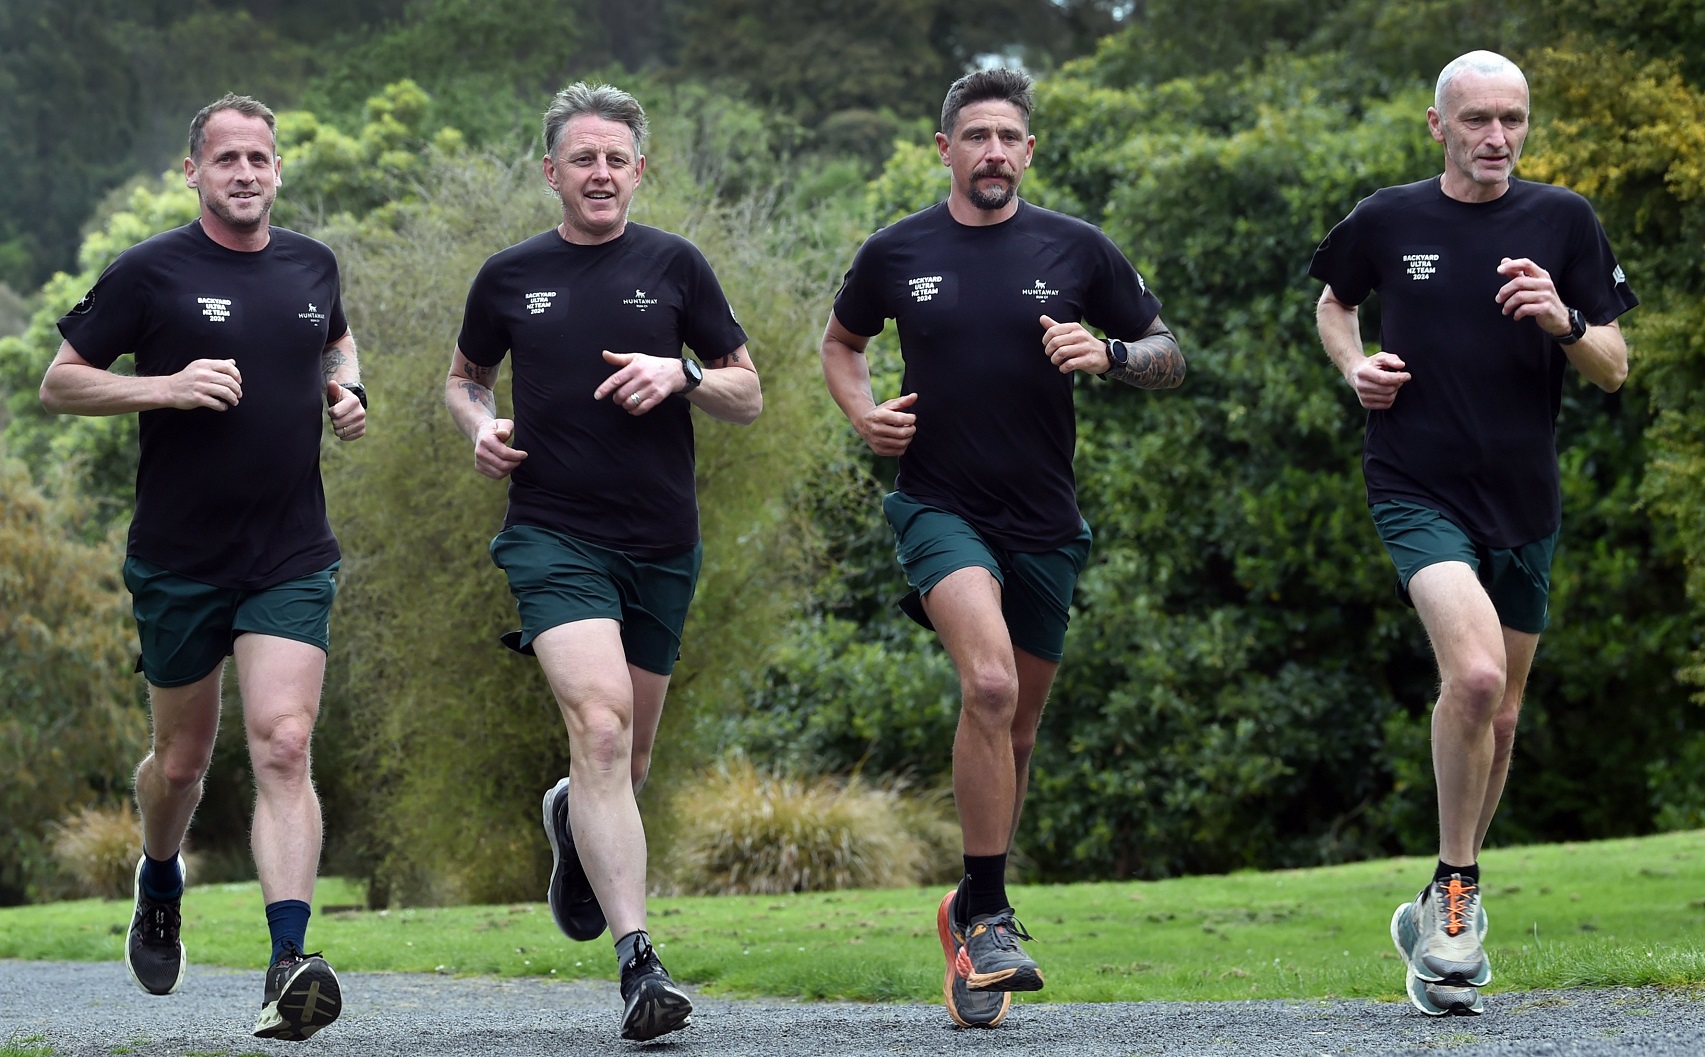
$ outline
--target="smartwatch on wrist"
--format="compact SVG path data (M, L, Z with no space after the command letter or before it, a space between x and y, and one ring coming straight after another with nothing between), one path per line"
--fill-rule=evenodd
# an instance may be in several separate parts
M1570 331L1566 334L1555 338L1558 344L1566 346L1574 344L1582 338L1588 328L1588 324L1583 312L1577 308L1569 309Z
M1104 377L1115 369L1128 367L1129 355L1129 350L1124 342L1115 338L1106 338L1105 342L1110 364L1108 370L1100 375Z
M338 383L344 391L354 394L365 411L369 405L369 398L364 385L359 382Z
M682 368L685 381L685 385L681 393L685 395L691 392L701 384L704 378L702 366L692 358L682 357Z

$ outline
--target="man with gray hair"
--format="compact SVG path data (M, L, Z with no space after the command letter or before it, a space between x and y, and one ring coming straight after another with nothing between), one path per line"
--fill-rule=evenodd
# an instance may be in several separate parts
M963 76L947 93L935 146L951 177L947 199L877 232L861 246L838 294L822 340L821 357L829 392L874 453L899 459L899 480L883 504L911 590L900 608L939 635L961 678L962 708L952 749L954 793L963 836L965 877L937 906L937 928L945 959L943 994L948 1013L961 1027L996 1027L1006 1017L1013 992L1040 990L1043 973L1017 942L1028 938L1009 903L1004 875L1028 783L1029 761L1044 705L1060 663L1075 583L1088 558L1092 533L1078 510L1072 464L1075 441L1074 372L1155 390L1181 385L1185 365L1176 341L1159 317L1159 300L1113 242L1091 224L1023 202L1016 193L1036 146L1027 124L1034 103L1031 79L1020 71L993 69ZM864 349L895 318L905 369L901 395L877 404ZM1079 319L1111 336L1096 338Z
M1407 997L1426 1015L1475 1015L1485 1008L1478 989L1491 980L1478 858L1507 777L1523 690L1548 614L1550 571L1561 523L1560 476L1553 435L1567 365L1607 393L1621 387L1629 359L1617 318L1637 304L1590 204L1567 188L1523 182L1512 175L1529 127L1529 92L1524 74L1504 56L1477 50L1450 62L1440 74L1427 125L1444 152L1443 176L1375 192L1333 229L1314 254L1310 274L1326 283L1316 309L1324 348L1367 412L1364 473L1373 519L1397 572L1399 593L1418 613L1432 644L1441 684L1431 723L1440 834L1433 880L1392 914L1391 936L1405 963ZM1380 300L1380 348L1370 356L1363 347L1357 307L1376 290Z
M561 202L561 223L486 260L470 289L445 391L451 417L472 443L476 471L509 482L508 516L489 549L516 597L522 628L504 637L506 645L539 660L568 729L572 786L566 776L543 796L543 822L554 857L548 900L559 929L575 940L592 940L610 927L621 971L622 1037L645 1041L686 1026L693 1006L659 962L646 928L646 838L634 795L643 783L702 558L695 484L693 408L722 421L749 425L762 410L760 384L741 329L706 258L685 238L629 221L628 209L646 167L644 110L630 94L609 86L578 83L558 93L543 122L543 178ZM513 419L498 417L495 390L498 365L513 353Z

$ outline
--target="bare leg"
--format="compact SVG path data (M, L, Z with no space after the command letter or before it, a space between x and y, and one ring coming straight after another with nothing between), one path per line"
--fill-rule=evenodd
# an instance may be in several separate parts
M1485 797L1475 834L1474 848L1477 858L1499 803L1509 770L1516 730L1525 686L1539 641L1539 635L1519 632L1504 626L1503 633L1508 668L1504 698L1493 724L1494 754Z
M1425 567L1412 577L1408 589L1432 642L1441 680L1440 696L1432 718L1432 751L1437 784L1440 827L1439 858L1450 864L1467 865L1476 861L1482 820L1501 793L1492 781L1496 752L1494 724L1504 706L1508 684L1505 639L1492 602L1469 566L1461 562L1445 562Z
M322 842L321 810L311 779L310 742L319 707L326 655L318 646L291 639L248 632L236 638L234 649L257 796L250 842L265 903L286 900L312 901Z
M670 678L630 664L627 669L632 687L633 707L633 744L631 766L632 787L636 795L643 787L647 777Z
M570 822L579 858L615 938L647 927L645 900L647 845L634 794L635 780L644 776L635 761L635 683L625 659L617 621L597 617L557 626L542 633L532 642L564 719L569 737L573 795L569 799ZM661 695L652 678L646 707L652 710L647 748L661 711Z
M1016 770L1013 741L1019 686L1015 657L1001 610L1000 583L984 568L959 569L939 582L924 598L924 606L958 672L961 684L962 706L953 749L953 784L966 854L974 856L1004 855L1010 844L1016 809Z
M194 684L168 688L149 686L153 732L152 751L139 765L135 780L136 797L142 820L144 852L158 859L170 859L180 849L203 791L203 780L211 760L218 727L223 664Z
M1059 667L1058 662L1048 661L1015 646L1014 653L1018 683L1017 706L1011 731L1015 772L1014 805L1008 851L1016 837L1028 787L1029 767L1043 710Z

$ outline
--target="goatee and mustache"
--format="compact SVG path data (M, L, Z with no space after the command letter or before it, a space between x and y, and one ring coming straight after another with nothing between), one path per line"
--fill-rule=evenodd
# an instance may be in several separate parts
M1006 206L1016 195L1017 173L1009 168L996 166L981 169L974 173L967 198L975 207L986 211L996 211ZM994 178L1006 182L990 189L981 188L976 182L986 178Z

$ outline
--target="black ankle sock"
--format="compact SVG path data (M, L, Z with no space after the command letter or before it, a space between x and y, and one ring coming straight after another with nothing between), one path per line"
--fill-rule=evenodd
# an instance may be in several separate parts
M1005 885L1005 874L1007 854L989 856L964 855L966 874L960 885L960 894L955 903L961 923L967 924L976 917L999 912L1009 906Z
M1453 874L1458 875L1465 881L1477 886L1479 882L1479 867L1477 862L1466 866L1456 866L1448 864L1440 859L1435 870L1434 881L1441 881L1448 880Z
M635 930L615 940L615 946L618 962L618 967L624 968L637 956L641 942L649 944L649 936L645 930Z

